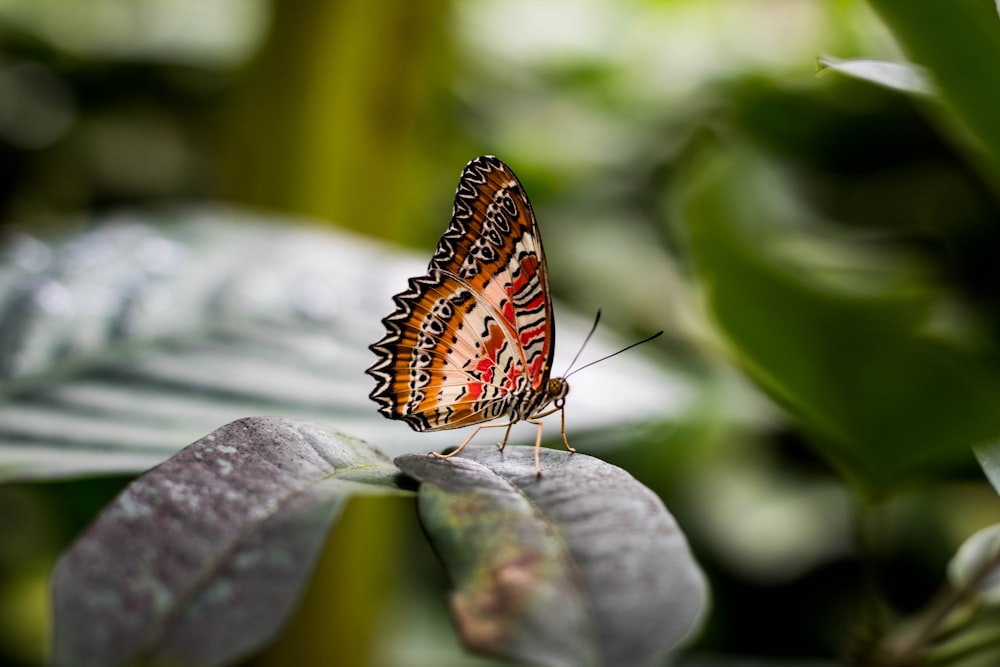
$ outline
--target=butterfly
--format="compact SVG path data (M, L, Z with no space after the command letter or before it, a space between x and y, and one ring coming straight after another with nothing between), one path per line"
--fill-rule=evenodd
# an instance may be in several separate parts
M366 372L377 382L370 395L385 417L404 421L418 432L479 426L453 453L433 455L446 459L459 453L483 428L507 428L500 449L505 447L513 424L523 420L536 425L535 460L537 476L541 476L539 457L542 434L542 417L561 412L563 445L570 453L575 452L566 439L564 405L570 386L564 378L550 377L554 346L555 327L546 264L536 220L526 192L512 170L495 156L483 156L470 161L463 171L456 192L452 218L435 251L425 275L409 279L409 289L394 296L395 311L382 320L387 334L370 347L378 359Z

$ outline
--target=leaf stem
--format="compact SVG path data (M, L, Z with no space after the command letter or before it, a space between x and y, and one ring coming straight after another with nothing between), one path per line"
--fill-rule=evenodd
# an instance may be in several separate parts
M940 638L943 629L951 618L974 598L975 593L984 579L1000 565L1000 553L987 560L963 588L955 589L947 585L936 597L927 610L910 623L901 626L887 636L883 642L882 659L878 662L885 667L910 667L917 664L930 648L934 641Z

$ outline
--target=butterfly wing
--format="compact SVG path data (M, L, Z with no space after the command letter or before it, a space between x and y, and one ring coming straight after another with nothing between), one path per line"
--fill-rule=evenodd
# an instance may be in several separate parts
M538 391L547 380L553 353L554 327L545 260L540 236L532 209L526 193L515 175L503 162L491 155L471 161L464 170L457 190L451 223L439 243L429 267L451 274L467 284L494 310L515 335L523 354L531 388Z
M518 414L516 410L544 390L552 360L554 327L542 244L529 200L513 172L495 157L480 157L467 165L460 179L451 223L440 241L425 276L410 279L408 290L394 297L397 309L383 320L388 334L371 348L379 358L367 372L375 378L377 384L371 396L386 417L405 420L417 431L453 428Z

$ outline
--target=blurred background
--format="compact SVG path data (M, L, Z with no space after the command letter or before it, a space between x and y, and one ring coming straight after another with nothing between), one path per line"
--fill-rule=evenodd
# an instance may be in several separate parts
M151 211L194 202L224 202L296 225L339 227L429 254L446 225L460 169L477 154L496 154L519 173L544 231L553 291L584 315L601 307L607 326L630 338L666 329L651 355L692 387L695 397L681 413L619 436L629 442L605 455L660 493L687 535L710 580L714 599L704 627L685 652L685 664L723 664L720 656L748 656L781 664L849 662L883 629L923 608L941 589L948 558L973 530L1000 520L1000 505L968 449L996 430L1000 274L997 180L980 141L938 102L828 72L817 75L818 55L907 60L883 17L862 0L407 0L306 2L295 0L0 0L0 233L54 239L90 230L117 210ZM480 664L462 653L447 623L444 580L429 550L423 540L400 501L353 503L332 542L386 555L351 566L370 570L347 610L332 611L310 598L296 624L320 628L361 617L343 664L404 665ZM113 477L0 486L0 664L42 665L49 628L46 579L55 557L127 479ZM304 630L257 664L285 663L316 635Z

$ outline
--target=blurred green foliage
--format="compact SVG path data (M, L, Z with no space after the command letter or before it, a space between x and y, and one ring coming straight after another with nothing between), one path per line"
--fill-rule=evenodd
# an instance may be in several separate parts
M635 446L611 457L661 494L688 534L714 588L715 606L691 653L837 659L870 665L887 626L924 607L944 583L945 563L967 536L1000 518L1000 505L969 453L969 446L996 439L1000 324L1000 114L1000 23L992 0L664 0L365 2L38 0L0 3L0 225L38 233L113 207L209 197L300 214L428 250L446 224L456 175L466 159L496 152L522 176L544 230L553 286L562 298L633 333L667 328L670 363L689 371L707 395L685 419L637 434ZM4 523L0 623L24 610L36 628L17 637L44 636L42 572L82 523L66 514L110 499L113 487L82 483L0 488L0 515L33 516L32 525ZM415 648L446 662L420 633L451 637L442 625L371 627L433 606L441 619L439 593L416 585L382 615L369 609L356 664ZM918 99L832 74L813 76L820 55L911 60L927 68L942 97ZM376 533L399 525L398 508L352 523L337 540L407 553ZM38 665L45 649L0 631L0 663ZM422 551L404 568L430 567Z
M836 245L832 239L789 231L799 220L780 220L785 211L768 203L771 180L731 142L714 156L715 164L695 170L690 179L710 181L708 186L694 189L682 215L687 221L691 250L709 310L750 375L776 399L800 418L817 446L867 497L882 498L899 490L900 485L928 481L971 466L971 444L990 441L1000 430L998 370L995 356L946 330L937 332L933 307L943 295L885 257L863 258L866 249Z

